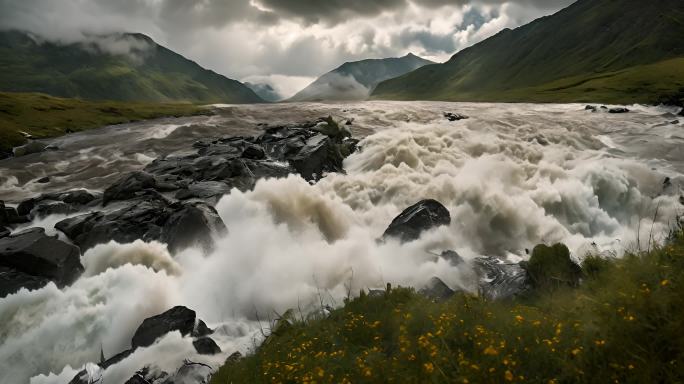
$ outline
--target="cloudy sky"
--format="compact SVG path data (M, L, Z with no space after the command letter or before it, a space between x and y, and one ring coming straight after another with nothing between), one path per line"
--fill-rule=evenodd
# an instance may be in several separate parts
M141 32L149 35L158 42L211 69L237 80L272 84L283 96L290 96L320 75L350 60L402 56L409 52L437 61L445 61L454 53L487 37L506 27L513 28L569 5L573 0L231 0L0 0L0 29L26 29L49 39L67 42L79 41L86 35L119 31Z

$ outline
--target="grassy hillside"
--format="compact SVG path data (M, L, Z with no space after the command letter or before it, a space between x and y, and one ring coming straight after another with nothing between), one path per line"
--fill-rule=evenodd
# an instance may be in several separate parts
M660 0L649 2L633 0L580 0L567 8L551 16L541 18L514 30L507 29L488 39L456 54L447 63L423 67L404 76L379 84L372 97L376 99L394 99L524 101L591 101L635 100L647 102L660 96L657 92L676 93L684 80L680 70L671 67L669 59L684 58L684 3L678 0ZM625 85L603 89L601 82L594 82L595 87L576 87L571 91L562 86L555 92L556 84L571 85L606 74L613 74L622 70L621 80ZM665 75L674 77L675 82L658 78L661 65L669 71ZM642 74L650 79L648 83L642 83Z
M0 36L0 86L0 91L17 92L39 92L61 97L101 100L175 102L179 101L201 103L247 103L264 102L254 92L241 83L212 72L156 43L147 36L139 34L118 34L96 37L90 42L63 45L42 41L25 33L14 31L1 31Z
M372 90L382 81L400 76L426 65L435 63L411 54L399 58L371 59L346 63L320 77L310 85L292 97L289 101L314 101L337 100L361 100L366 99ZM361 88L364 92L348 92L355 87Z
M291 325L276 327L277 331L252 356L227 364L212 378L212 384L243 383L506 383L672 383L684 381L684 299L682 291L684 280L684 236L681 231L674 234L667 245L648 252L628 254L622 259L587 258L582 266L583 281L579 288L540 289L528 297L507 301L491 301L465 294L458 294L444 303L431 302L409 289L399 288L378 297L362 296L347 303L345 307L335 310L328 318L304 322L293 320Z
M22 132L38 138L56 137L69 132L74 132L109 125L168 116L185 116L208 113L207 109L191 104L172 104L133 102L95 102L72 99L57 98L42 94L28 93L0 93L0 152L10 152L12 147L25 143L26 139Z

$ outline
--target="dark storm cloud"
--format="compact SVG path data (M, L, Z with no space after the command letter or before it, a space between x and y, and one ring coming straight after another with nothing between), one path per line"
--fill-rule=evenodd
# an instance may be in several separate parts
M537 17L554 12L573 2L572 0L259 0L0 0L0 29L17 29L29 31L48 40L67 43L83 41L114 52L133 52L135 47L126 47L124 42L92 42L93 37L113 32L139 32L147 34L159 43L209 68L233 78L242 79L247 77L293 79L291 85L322 74L345 62L369 58L398 57L412 51L436 61L447 60L450 55L507 27L516 27ZM288 87L273 83L281 90Z
M432 33L426 30L416 31L405 29L393 38L393 45L408 47L414 45L418 45L423 47L427 53L436 54L454 52L457 47L452 35L441 35Z

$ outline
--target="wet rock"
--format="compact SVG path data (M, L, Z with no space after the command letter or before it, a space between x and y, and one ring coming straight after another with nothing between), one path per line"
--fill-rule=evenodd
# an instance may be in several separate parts
M209 328L206 324L205 322L200 319L198 319L192 332L191 331L191 336L194 337L202 337L207 336L213 333L214 331Z
M157 185L155 178L151 174L140 171L130 172L105 190L103 197L103 205L107 205L110 201L127 200L135 197L142 191L154 189Z
M243 159L244 158L256 160L260 160L265 158L265 154L264 149L260 147L255 145L249 145L243 150L242 155Z
M57 223L54 227L61 231L71 240L85 250L112 240L122 243L129 243L139 239L146 241L159 241L167 244L171 252L176 252L191 246L199 245L206 251L210 251L213 245L213 237L228 231L214 208L202 202L178 203L173 203L160 196L143 200L133 200L122 203L121 208L107 212L94 212L69 218Z
M42 184L50 182L50 180L51 180L49 176L45 176L47 177L43 177L35 181L38 183L40 183Z
M504 299L510 298L521 295L529 291L526 272L520 264L516 263L509 263L494 257L479 257L474 260L474 267L477 274L480 278L479 290L481 295L491 300Z
M462 120L467 119L470 117L461 114L448 112L444 112L444 117L448 120L452 122Z
M13 149L13 156L18 157L41 152L46 151L47 145L41 142L37 141L31 141L31 142Z
M197 141L193 146L198 149L197 153L191 155L156 159L145 168L145 172L150 176L123 189L134 191L123 196L126 198L148 188L160 191L159 180L165 180L172 191L175 185L177 198L182 199L196 198L214 202L218 194L236 188L243 191L252 189L258 179L285 177L290 174L299 174L307 180L314 181L319 179L327 172L343 172L342 161L357 149L355 144L359 141L350 138L351 132L329 117L310 122L284 126L266 127L262 135L255 137L233 137L221 139ZM201 191L202 187L207 187L205 193Z
M319 134L308 139L305 144L297 154L288 159L293 168L306 180L319 180L325 173L332 172L342 172L344 159L338 148L329 136Z
M403 242L412 241L418 239L423 232L442 225L449 225L451 221L450 213L443 205L435 200L429 199L419 202L408 208L395 218L383 234L383 238L392 237L398 238Z
M25 200L18 205L17 210L18 214L33 217L43 217L55 214L69 214L78 212L88 207L98 199L99 195L83 189L64 192L43 194L37 197Z
M25 215L19 214L16 208L6 206L3 201L0 200L0 226L9 226L13 224L22 224L30 222L30 218Z
M680 123L680 121L678 120L675 120L668 122L672 125L676 125Z
M447 300L455 294L455 291L445 284L442 280L437 277L432 277L426 285L426 286L419 291L419 293L434 301L443 301Z
M615 114L627 113L631 111L630 110L626 108L622 107L617 107L619 108L611 108L607 111L610 113Z
M189 247L198 246L208 252L212 250L214 242L213 237L227 232L225 225L214 208L204 203L196 202L194 203L180 205L180 207L173 212L163 226L160 240L168 244L171 252L175 252Z
M170 332L178 331L184 336L189 335L194 330L196 315L195 311L182 306L177 306L161 314L145 319L136 331L131 342L132 348L145 347L150 346L159 338Z
M47 280L55 282L58 286L62 287L73 282L84 270L80 262L80 252L79 248L61 241L53 237L47 236L43 228L33 228L0 239L0 266L20 273L10 273L5 270L5 276L8 282L3 285L7 287L25 282L31 287L35 287L39 281ZM23 275L29 275L38 279L30 279ZM0 292L3 297L8 292Z
M684 108L681 109L678 115L679 116L684 116Z
M592 111L590 112L595 112L597 111L597 107L592 105L587 105L586 107L585 105L585 110Z
M10 229L2 226L0 226L0 238L3 238L9 236L11 232Z
M214 355L222 352L221 350L214 340L208 337L202 337L194 340L193 345L198 353L204 355Z
M16 270L12 268L4 267L0 266L0 298L2 298L15 293L24 288L31 290L39 289L48 284L50 280L46 278L27 274Z
M224 195L230 192L231 188L228 184L222 182L212 181L204 181L200 182L195 182L180 190L175 194L175 198L180 200L199 199L216 203Z

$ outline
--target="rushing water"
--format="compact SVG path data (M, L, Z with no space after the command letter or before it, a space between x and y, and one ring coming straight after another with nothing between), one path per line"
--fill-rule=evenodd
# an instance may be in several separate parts
M81 259L87 271L75 284L60 291L52 284L33 292L23 291L0 300L0 371L7 383L67 383L85 363L98 360L101 344L107 357L128 348L132 334L143 319L177 305L187 305L218 331L213 336L225 353L211 357L195 357L191 341L172 333L150 348L143 348L105 372L105 383L123 382L148 361L172 371L186 357L218 367L234 350L248 351L259 339L261 325L289 308L315 308L321 296L330 305L340 304L348 290L384 286L385 282L419 287L435 275L454 288L474 289L470 275L433 256L441 250L454 249L467 259L483 254L519 260L535 243L564 241L579 260L589 251L615 251L618 255L637 244L637 227L644 245L652 232L659 240L684 210L679 200L684 188L684 122L674 123L676 109L635 106L626 114L592 113L577 105L368 102L356 104L283 104L263 106L222 106L216 116L161 120L99 129L52 140L60 150L0 161L0 198L13 203L43 192L78 188L101 189L126 171L142 168L157 156L188 151L197 138L259 133L258 123L294 122L331 114L340 118L354 118L353 133L363 138L360 151L344 161L347 174L331 174L313 186L296 176L260 181L252 192L232 191L216 207L230 231L208 256L192 249L171 256L162 243L103 244L86 252ZM452 225L431 231L410 244L375 241L400 210L424 198L436 198L451 210ZM448 111L469 115L469 119L450 123L441 114ZM50 217L33 224L50 227L60 218ZM44 175L52 178L46 185L35 182Z

